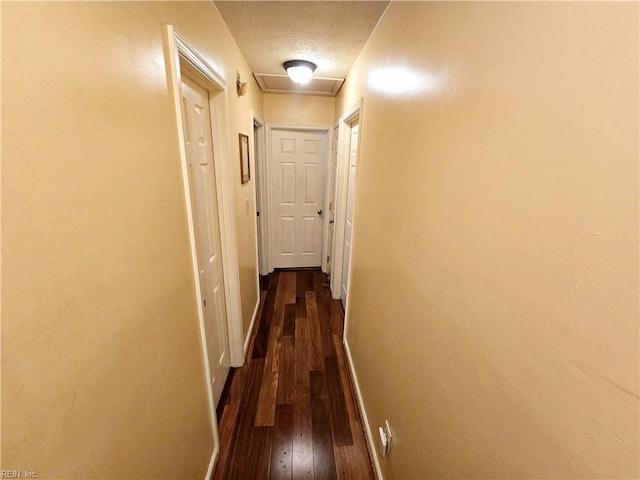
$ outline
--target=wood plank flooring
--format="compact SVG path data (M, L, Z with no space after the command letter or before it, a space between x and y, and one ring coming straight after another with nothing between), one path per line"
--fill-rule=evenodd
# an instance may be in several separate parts
M283 479L290 480L309 479L372 480L374 475L342 345L342 337L344 316L340 302L330 299L327 277L318 270L277 271L261 280L261 302L257 324L245 365L231 373L218 408L221 451L212 479Z

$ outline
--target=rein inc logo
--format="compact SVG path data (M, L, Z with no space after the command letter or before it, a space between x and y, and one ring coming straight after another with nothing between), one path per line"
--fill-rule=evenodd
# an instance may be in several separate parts
M38 474L35 472L27 470L1 470L0 478L25 479L34 479L38 478Z

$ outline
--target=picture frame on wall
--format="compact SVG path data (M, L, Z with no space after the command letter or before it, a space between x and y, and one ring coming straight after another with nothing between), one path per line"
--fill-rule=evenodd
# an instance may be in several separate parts
M240 132L239 136L240 162L241 160L241 183L244 184L250 181L250 169L249 146L249 137L241 133Z

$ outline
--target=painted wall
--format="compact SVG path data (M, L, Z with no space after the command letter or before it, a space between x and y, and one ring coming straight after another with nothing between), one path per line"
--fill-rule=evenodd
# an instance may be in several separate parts
M264 118L265 122L286 124L303 125L333 125L334 121L335 101L335 97L318 96L308 95L296 95L267 93L263 95Z
M639 28L637 3L485 2L393 2L357 60L337 101L336 117L364 96L347 337L372 430L389 420L395 435L391 456L379 459L386 479L462 478L639 478L638 321Z
M244 198L253 206L252 185L240 187L238 132L251 132L250 108L260 111L261 97L254 83L247 98L237 99L234 86L236 68L249 78L249 69L212 2L128 2L2 3L2 469L34 470L40 478L204 478L211 457L213 444L205 385L175 123L167 87L160 26L169 22L222 72L229 84L224 100L229 113L228 156L236 171L237 224L244 316L250 316L256 301L255 214L245 214Z
M259 300L257 241L255 166L256 159L253 141L253 113L262 118L263 95L253 76L251 69L236 48L236 59L233 64L240 73L242 80L248 82L247 94L239 98L235 92L235 72L230 71L228 75L229 87L233 92L231 106L229 111L231 132L230 158L236 172L234 176L236 183L236 211L239 264L239 274L241 287L242 315L244 338L247 336L253 315L257 308ZM241 185L241 171L239 147L239 132L249 136L250 160L250 182ZM227 29L226 24L222 28Z

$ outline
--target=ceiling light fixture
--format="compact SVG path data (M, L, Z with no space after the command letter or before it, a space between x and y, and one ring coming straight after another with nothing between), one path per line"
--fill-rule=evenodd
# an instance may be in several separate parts
M303 60L291 60L284 62L283 66L289 77L294 83L301 84L305 84L309 82L313 73L317 66L311 62Z

